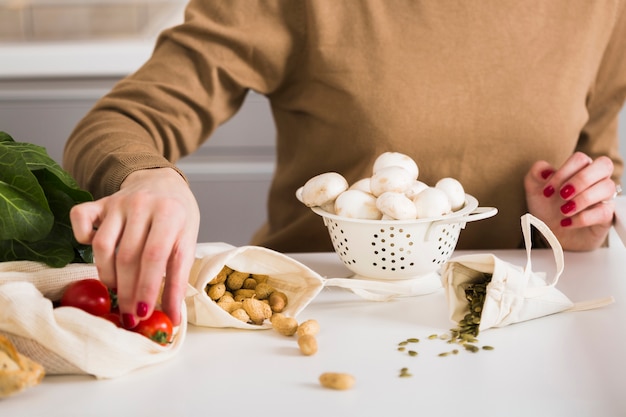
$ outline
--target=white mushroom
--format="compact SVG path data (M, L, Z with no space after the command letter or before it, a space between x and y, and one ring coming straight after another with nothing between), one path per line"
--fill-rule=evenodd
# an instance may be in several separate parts
M335 172L327 172L315 176L307 181L302 188L301 192L297 191L296 195L300 197L302 202L309 207L322 206L336 199L339 194L348 189L349 185L347 181L342 175Z
M337 197L335 201L335 214L342 217L362 219L372 219L377 220L381 218L382 214L376 206L376 197L369 193L359 190L346 190Z
M368 177L359 180L350 185L349 189L355 189L363 191L369 193L371 193L371 189L370 184L371 179Z
M439 189L434 187L430 187L417 194L413 200L417 211L417 218L429 218L442 216L451 212L451 205L446 193Z
M429 187L427 184L421 181L417 180L415 180L409 188L405 191L405 195L409 198L412 199L418 194L425 189Z
M372 176L370 180L370 186L372 194L378 196L387 191L399 192L403 193L412 185L415 180L412 173L401 167L397 166L389 166L380 169L375 173Z
M418 167L416 163L412 158L407 155L397 152L384 152L378 156L373 165L373 173L375 174L381 169L391 166L399 166L405 169L410 172L413 180L418 178L419 171Z
M318 207L321 209L331 214L336 214L335 211L335 201L337 200L330 200L330 201Z
M452 211L456 211L460 209L464 206L465 202L465 193L464 189L462 185L459 181L454 178L448 177L440 179L436 184L435 187L445 192L450 200L451 206Z
M408 198L405 194L397 192L385 192L376 199L376 206L383 214L384 218L387 218L400 220L415 219L417 216L417 209L412 200Z

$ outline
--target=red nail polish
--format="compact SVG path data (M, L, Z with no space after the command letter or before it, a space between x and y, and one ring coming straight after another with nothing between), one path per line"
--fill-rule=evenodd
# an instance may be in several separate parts
M143 317L147 316L148 310L148 304L144 302L138 302L136 310L137 316L142 317Z
M565 214L569 213L575 210L576 206L575 202L573 201L569 201L564 204L560 208L562 213Z
M136 325L134 316L132 314L124 313L121 317L124 328L129 329L133 328Z
M561 220L560 224L562 227L566 227L571 226L572 223L572 219L570 218L565 218Z
M543 193L545 197L549 197L554 194L555 190L551 185L548 185L548 186L544 188Z
M567 184L561 189L560 194L563 199L567 199L575 193L575 190L573 186L569 184Z
M546 179L551 176L554 172L554 170L550 169L545 169L547 170L543 170L540 174L543 179Z

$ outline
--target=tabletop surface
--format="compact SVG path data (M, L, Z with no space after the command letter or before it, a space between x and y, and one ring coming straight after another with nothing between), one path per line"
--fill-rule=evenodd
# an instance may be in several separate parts
M201 416L269 415L278 416L383 416L406 415L448 416L626 416L626 334L624 328L626 289L626 251L622 244L592 252L565 254L565 269L557 287L574 302L613 296L615 303L598 309L581 312L566 312L483 332L479 336L479 345L491 345L495 350L473 353L462 350L456 355L440 357L439 353L452 349L444 340L429 340L428 335L445 333L455 325L449 318L443 289L427 295L401 298L386 302L366 301L345 288L326 287L300 314L298 320L317 319L322 329L317 338L320 350L313 357L300 354L295 339L282 336L272 330L251 331L190 326L182 349L174 358L111 380L99 380L86 376L47 376L40 385L0 402L0 416L146 416L150 415ZM289 255L326 277L344 277L350 275L334 253ZM317 376L326 371L351 373L357 380L352 390L338 391L321 388ZM550 250L533 250L533 271L550 270L554 261ZM505 261L524 266L525 251L491 251ZM409 338L421 339L410 347L418 353L415 357L398 350L398 344ZM401 368L406 368L412 377L400 377ZM469 252L456 251L455 256Z

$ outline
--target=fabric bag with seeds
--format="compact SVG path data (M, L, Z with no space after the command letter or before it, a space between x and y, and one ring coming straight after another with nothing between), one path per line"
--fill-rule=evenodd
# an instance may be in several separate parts
M504 261L492 254L475 254L459 256L449 260L442 268L441 278L448 304L450 319L462 326L475 329L475 336L478 332L494 327L500 327L565 311L584 310L603 306L614 301L611 297L605 299L589 301L575 304L555 287L564 269L564 257L562 248L556 237L544 222L527 213L520 219L526 247L527 259L525 267L518 266ZM548 279L545 273L532 271L531 254L531 226L535 227L544 236L551 246L556 264L555 275Z
M173 342L165 347L137 333L116 327L113 323L72 307L54 308L53 300L59 300L66 286L75 281L87 278L97 278L97 270L94 264L70 264L62 268L52 268L38 262L26 261L0 262L0 334L8 338L19 352L44 366L46 375L63 374L88 374L100 378L112 378L121 376L139 368L165 361L178 353L186 334L186 305L182 306L181 325L176 329Z
M237 247L224 243L199 243L196 249L196 258L191 271L189 282L190 289L186 298L189 323L200 326L211 327L250 329L266 329L271 328L270 316L274 311L269 309L271 293L284 295L282 313L295 318L323 288L323 278L311 269L286 255L266 248L255 246L245 246ZM251 317L250 309L258 309L264 310L260 317ZM260 282L265 290L260 291ZM225 307L227 303L236 307ZM231 280L239 282L231 285ZM244 285L246 279L250 286ZM228 302L223 300L228 297Z

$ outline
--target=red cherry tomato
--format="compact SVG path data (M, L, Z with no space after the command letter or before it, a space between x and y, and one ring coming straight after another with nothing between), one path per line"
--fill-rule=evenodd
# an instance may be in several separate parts
M102 316L110 312L111 306L111 300L108 289L102 282L97 279L85 279L71 283L65 290L60 301L60 306L66 306L75 307L97 316Z
M171 343L173 334L173 326L169 317L163 312L159 310L154 310L151 316L144 320L140 321L138 325L134 327L131 331L137 332L162 345L166 345Z
M112 312L108 313L107 313L101 317L111 322L117 326L118 327L123 328L123 327L119 313Z

